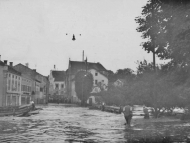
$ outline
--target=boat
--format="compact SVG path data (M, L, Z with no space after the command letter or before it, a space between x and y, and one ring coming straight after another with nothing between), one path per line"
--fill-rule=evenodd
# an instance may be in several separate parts
M0 107L0 117L5 116L22 116L27 115L30 110L31 112L32 106L31 104L26 104L28 105L16 106L12 106Z
M108 112L116 113L117 114L121 114L121 108L119 107L113 106L109 106L105 105L104 108L102 105L98 104L93 104L95 105L89 106L89 109L94 110L100 110Z

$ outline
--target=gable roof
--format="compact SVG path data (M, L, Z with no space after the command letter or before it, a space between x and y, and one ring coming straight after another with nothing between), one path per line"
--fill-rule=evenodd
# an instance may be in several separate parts
M37 72L36 71L35 69L31 69L28 67L20 63L16 65L15 64L14 69L15 69L20 72L23 73L29 73L29 74L31 78L34 78L35 75L39 75L45 77L47 77Z
M84 62L78 61L70 61L70 69L71 71L70 72L74 74L75 73L79 70L85 70L87 66L87 69L94 69L101 72L102 71L107 71L103 66L102 64L98 63L93 63L87 62L87 64L84 60Z
M8 71L14 74L19 75L21 76L21 72L17 71L17 70L10 66L8 66Z
M55 80L53 81L65 81L66 76L65 71L52 71L52 75Z
M115 81L120 81L124 83L127 81L124 79L118 79Z

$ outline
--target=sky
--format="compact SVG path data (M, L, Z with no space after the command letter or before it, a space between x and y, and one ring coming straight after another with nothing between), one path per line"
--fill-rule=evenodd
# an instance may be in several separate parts
M56 70L66 70L68 67L69 58L73 61L82 61L82 53L84 49L84 57L88 59L88 62L100 62L107 70L111 70L114 72L119 69L129 68L136 70L138 60L141 61L145 59L151 62L152 60L152 54L144 51L140 45L144 40L141 38L141 34L135 30L138 26L134 19L136 17L141 15L142 8L147 2L147 0L0 0L0 50L1 60L7 60L15 65L19 63L25 64L28 63L30 68L35 69L40 73L47 76L56 64ZM75 41L71 40L74 33L76 39Z

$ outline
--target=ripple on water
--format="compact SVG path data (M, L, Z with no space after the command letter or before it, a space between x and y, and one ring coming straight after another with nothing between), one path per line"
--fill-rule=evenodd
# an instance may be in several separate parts
M179 137L183 135L189 136L190 130L189 128L190 124L181 122L171 122L173 123L165 122L148 122L141 118L134 116L132 121L133 127L129 128L123 125L125 122L123 115L104 112L96 110L89 110L86 108L68 107L70 106L65 107L61 105L57 106L45 106L44 110L40 110L40 114L28 117L21 118L15 117L6 118L6 123L2 118L0 121L0 129L1 129L0 142L27 142L35 143L42 142L46 143L51 142L55 143L58 142L96 142L124 142L128 139L135 137L154 136L163 136L168 134L172 137ZM3 129L3 125L8 125L6 126Z

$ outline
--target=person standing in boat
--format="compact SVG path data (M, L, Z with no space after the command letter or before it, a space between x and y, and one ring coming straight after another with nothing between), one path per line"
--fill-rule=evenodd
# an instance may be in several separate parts
M35 105L33 101L30 101L30 104L32 104L32 110L34 110L35 109Z
M149 119L149 115L148 108L144 106L143 109L144 115L144 119Z
M131 103L127 103L125 107L124 105L123 111L124 117L126 121L125 126L127 124L129 127L130 125L133 114L132 113L132 104Z

